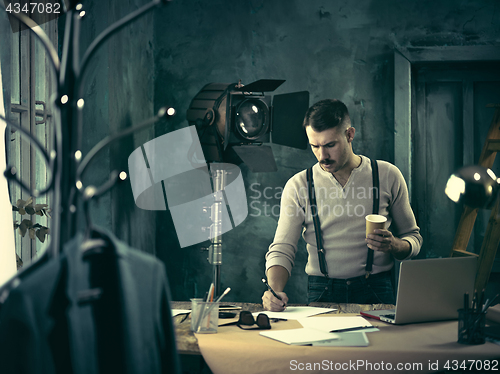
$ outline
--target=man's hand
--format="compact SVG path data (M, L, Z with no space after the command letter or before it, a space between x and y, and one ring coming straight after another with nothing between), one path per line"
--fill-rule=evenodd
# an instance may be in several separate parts
M376 229L373 234L369 234L367 238L365 239L369 248L374 250L392 254L396 259L401 260L405 259L410 254L411 250L410 244L408 241L394 237L392 233L388 230L384 229Z
M282 292L276 292L277 295L281 297L282 300L280 300L273 295L270 291L266 291L263 295L262 298L262 302L264 310L275 311L279 312L285 310L288 300L286 293Z
M288 279L289 275L288 271L284 267L277 265L271 267L267 270L267 274L268 282L270 286L276 293L276 294L282 298L282 300L280 300L273 295L272 292L268 291L265 292L262 298L263 308L270 311L283 311L288 303L288 299L287 295L283 291Z

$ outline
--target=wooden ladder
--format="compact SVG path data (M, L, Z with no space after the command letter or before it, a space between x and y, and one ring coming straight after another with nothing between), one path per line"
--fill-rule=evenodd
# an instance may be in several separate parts
M474 256L478 257L478 267L475 285L475 290L479 292L485 289L492 269L500 239L500 196L496 201L492 209L479 255L466 250L474 225L477 215L478 210L465 205L457 229L450 257L465 256ZM496 155L500 150L500 104L490 104L486 106L496 108L478 164L482 166L490 169L494 163Z

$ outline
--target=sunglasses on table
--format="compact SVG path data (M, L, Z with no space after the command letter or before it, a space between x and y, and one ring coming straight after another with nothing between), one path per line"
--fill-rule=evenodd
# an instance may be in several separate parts
M240 311L239 318L237 322L233 322L222 325L223 326L236 325L240 328L246 330L267 329L271 329L271 321L267 315L263 313L258 314L255 319L250 311ZM272 319L273 322L280 320L285 320L283 319ZM257 327L249 327L255 325L256 323Z

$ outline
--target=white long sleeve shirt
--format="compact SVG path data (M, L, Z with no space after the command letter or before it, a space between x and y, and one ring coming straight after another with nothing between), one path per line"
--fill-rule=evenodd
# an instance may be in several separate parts
M329 277L343 279L364 275L368 249L365 239L365 216L373 212L373 191L372 170L369 158L362 155L361 165L353 170L346 184L343 188L332 174L323 170L318 163L313 166L313 175L322 237ZM304 271L309 275L322 276L320 269L313 222L309 203L306 174L306 169L294 175L286 184L280 201L280 216L274 239L266 255L266 270L272 266L279 265L287 269L290 274L294 263L298 240L301 233L305 241L308 253L308 260ZM418 255L422 242L422 238L409 202L407 187L402 174L396 166L384 161L378 161L379 169L380 197L379 214L387 217L386 227L397 237L409 241L411 249L410 258ZM373 274L389 270L393 267L393 257L389 254L374 250Z

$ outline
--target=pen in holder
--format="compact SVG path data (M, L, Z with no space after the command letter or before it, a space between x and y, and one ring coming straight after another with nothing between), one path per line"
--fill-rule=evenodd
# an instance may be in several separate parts
M458 310L458 343L474 345L479 344L485 344L485 328L486 312L477 310L472 308L464 308Z

